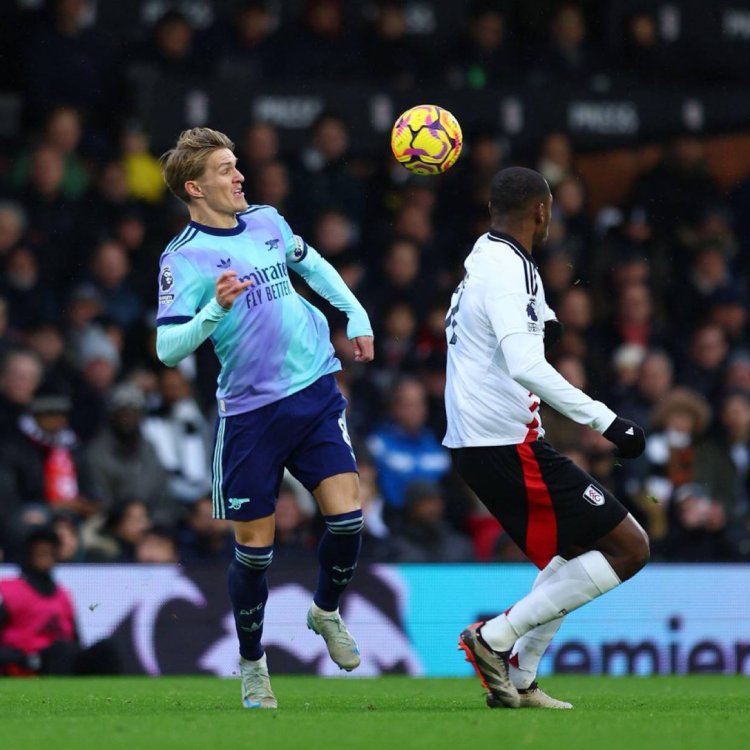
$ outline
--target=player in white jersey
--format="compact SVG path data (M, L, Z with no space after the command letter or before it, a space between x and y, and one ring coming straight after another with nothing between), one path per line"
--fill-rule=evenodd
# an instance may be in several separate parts
M545 359L544 340L562 329L547 305L542 282L531 251L547 239L552 201L549 186L541 174L525 168L507 168L493 178L490 199L491 231L477 240L465 263L466 275L454 292L446 319L448 346L446 401L448 425L445 441L459 473L540 571L529 594L495 618L469 626L460 634L459 645L475 668L487 692L488 706L570 708L571 704L551 698L537 687L536 673L540 659L566 614L626 581L645 565L649 556L648 536L623 505L605 488L546 442L538 408L541 400L578 423L589 425L615 444L618 455L628 459L641 455L646 444L643 430L570 384Z

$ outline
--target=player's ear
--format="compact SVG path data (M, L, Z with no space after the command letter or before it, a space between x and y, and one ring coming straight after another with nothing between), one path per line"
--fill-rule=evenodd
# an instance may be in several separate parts
M545 214L545 202L541 202L536 205L535 210L535 219L537 224L541 224L544 222Z
M185 191L190 198L199 198L203 197L202 190L196 181L190 180L186 181L184 185Z

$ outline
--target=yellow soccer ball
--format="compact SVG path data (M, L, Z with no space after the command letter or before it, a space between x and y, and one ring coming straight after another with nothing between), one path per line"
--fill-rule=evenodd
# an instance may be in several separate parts
M455 163L461 152L463 140L461 128L455 117L447 110L434 105L419 105L406 110L396 121L391 132L391 147L397 161L410 171L420 175L432 175L444 172Z

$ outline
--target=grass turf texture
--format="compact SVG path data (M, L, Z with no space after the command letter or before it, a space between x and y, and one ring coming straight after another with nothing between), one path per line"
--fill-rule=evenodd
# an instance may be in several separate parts
M4 750L86 750L90 748L141 750L211 750L215 748L375 749L380 750L510 748L633 750L731 750L750 747L750 678L709 676L640 678L561 677L544 679L543 685L552 695L574 702L574 711L486 709L478 681L465 679L415 679L395 676L376 679L330 679L276 676L272 682L281 707L277 712L241 709L239 681L199 677L139 678L59 678L4 680L0 681L0 746Z

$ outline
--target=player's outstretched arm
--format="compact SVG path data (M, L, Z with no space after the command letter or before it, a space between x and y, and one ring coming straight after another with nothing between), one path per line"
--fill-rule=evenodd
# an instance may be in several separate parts
M156 352L161 362L172 368L198 348L214 331L223 318L228 314L235 301L251 284L250 280L240 282L235 271L229 270L223 272L216 282L216 296L189 322L164 325L157 328Z
M347 336L352 342L356 361L369 362L374 358L374 347L373 332L367 313L335 269L314 249L296 235L294 239L304 247L300 261L295 261L293 253L289 267L305 279L311 288L323 297L335 307L345 313L348 317Z
M561 413L579 423L590 426L616 445L617 454L625 458L635 458L641 455L645 448L645 435L641 427L630 421L620 418L603 403L593 399L570 383L546 361L542 340L537 336L519 333L509 335L502 340L501 347L509 373L514 380L538 395L541 399Z
M545 358L543 340L541 336L522 333L514 333L503 338L500 345L510 376L521 385L536 394L549 405L576 422L590 426L602 434L616 418L616 414L602 403L593 399L567 381Z

